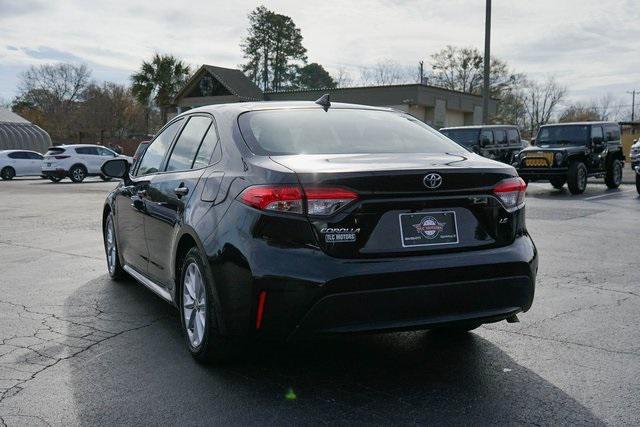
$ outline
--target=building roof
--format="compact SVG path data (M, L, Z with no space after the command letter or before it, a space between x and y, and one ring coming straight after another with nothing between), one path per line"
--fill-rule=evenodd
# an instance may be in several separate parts
M189 92L200 79L204 73L208 72L226 88L230 92L234 95L243 100L260 100L264 99L263 93L241 70L221 67L204 64L198 70L189 80L185 86L176 94L175 99L179 99Z
M0 107L0 123L30 123L29 121L16 114L9 110L5 108Z

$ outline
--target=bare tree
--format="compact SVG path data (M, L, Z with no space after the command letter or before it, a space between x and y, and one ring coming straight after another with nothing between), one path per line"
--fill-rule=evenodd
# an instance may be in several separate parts
M600 97L584 102L576 102L567 106L562 113L559 119L560 122L593 121L600 121L615 120L621 117L622 108L619 102L617 104L614 97L609 93Z
M91 71L83 64L58 63L32 66L20 75L19 94L13 102L13 109L25 114L32 121L48 130L53 137L63 138L67 137L72 128L73 116L90 80Z
M337 88L353 86L354 82L353 78L348 70L344 67L339 67L336 73L333 77Z
M360 82L364 85L390 85L416 82L416 74L413 70L394 61L390 60L385 60L368 67L362 67L360 70Z
M540 126L549 122L565 97L567 91L565 87L557 83L555 78L551 77L542 83L530 82L525 89L524 104L524 109L532 136Z

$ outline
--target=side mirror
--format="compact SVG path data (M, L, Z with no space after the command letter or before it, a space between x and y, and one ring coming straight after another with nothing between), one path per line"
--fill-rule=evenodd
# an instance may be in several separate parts
M108 177L117 178L124 178L128 176L129 168L129 164L126 159L118 158L108 160L102 164L101 170L102 174Z

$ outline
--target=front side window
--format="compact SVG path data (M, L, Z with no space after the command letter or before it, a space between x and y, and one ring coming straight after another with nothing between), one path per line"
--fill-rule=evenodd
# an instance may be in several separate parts
M42 160L43 158L43 156L38 153L32 152L28 152L26 153L28 157L29 158L33 160Z
M606 134L606 141L610 141L612 142L620 140L620 132L619 127L615 126L608 126L605 128Z
M98 147L97 150L99 155L102 156L115 157L117 156L116 153L108 149L102 147Z
M507 136L509 145L518 145L521 143L518 131L515 129L508 129L507 132Z
M140 162L136 175L139 176L155 173L159 171L165 156L170 147L173 140L182 123L182 119L179 119L169 125L153 140L145 152Z
M598 139L601 141L603 141L603 133L602 128L598 126L594 126L591 130L591 139L593 140Z
M290 109L248 112L238 117L243 136L252 151L257 154L267 155L312 154L418 153L468 153L465 149L410 115L388 111L334 108L327 111L320 109Z
M190 118L177 140L174 147L168 162L166 170L171 171L187 170L191 169L198 150L208 128L211 124L211 119L203 116L195 116Z

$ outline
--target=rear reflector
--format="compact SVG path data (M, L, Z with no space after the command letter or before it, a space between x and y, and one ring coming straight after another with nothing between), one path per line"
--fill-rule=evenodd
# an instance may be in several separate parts
M260 329L262 324L262 321L264 313L264 307L265 305L267 292L263 290L259 292L258 303L256 314L256 329Z
M257 209L271 211L315 215L322 216L331 215L358 197L357 193L343 188L325 187L313 187L302 190L299 186L291 185L261 185L247 188L240 194L240 200L244 203Z
M525 204L526 183L519 177L514 177L503 180L496 184L493 189L493 193L497 196L505 208L509 212L513 212L523 207Z

